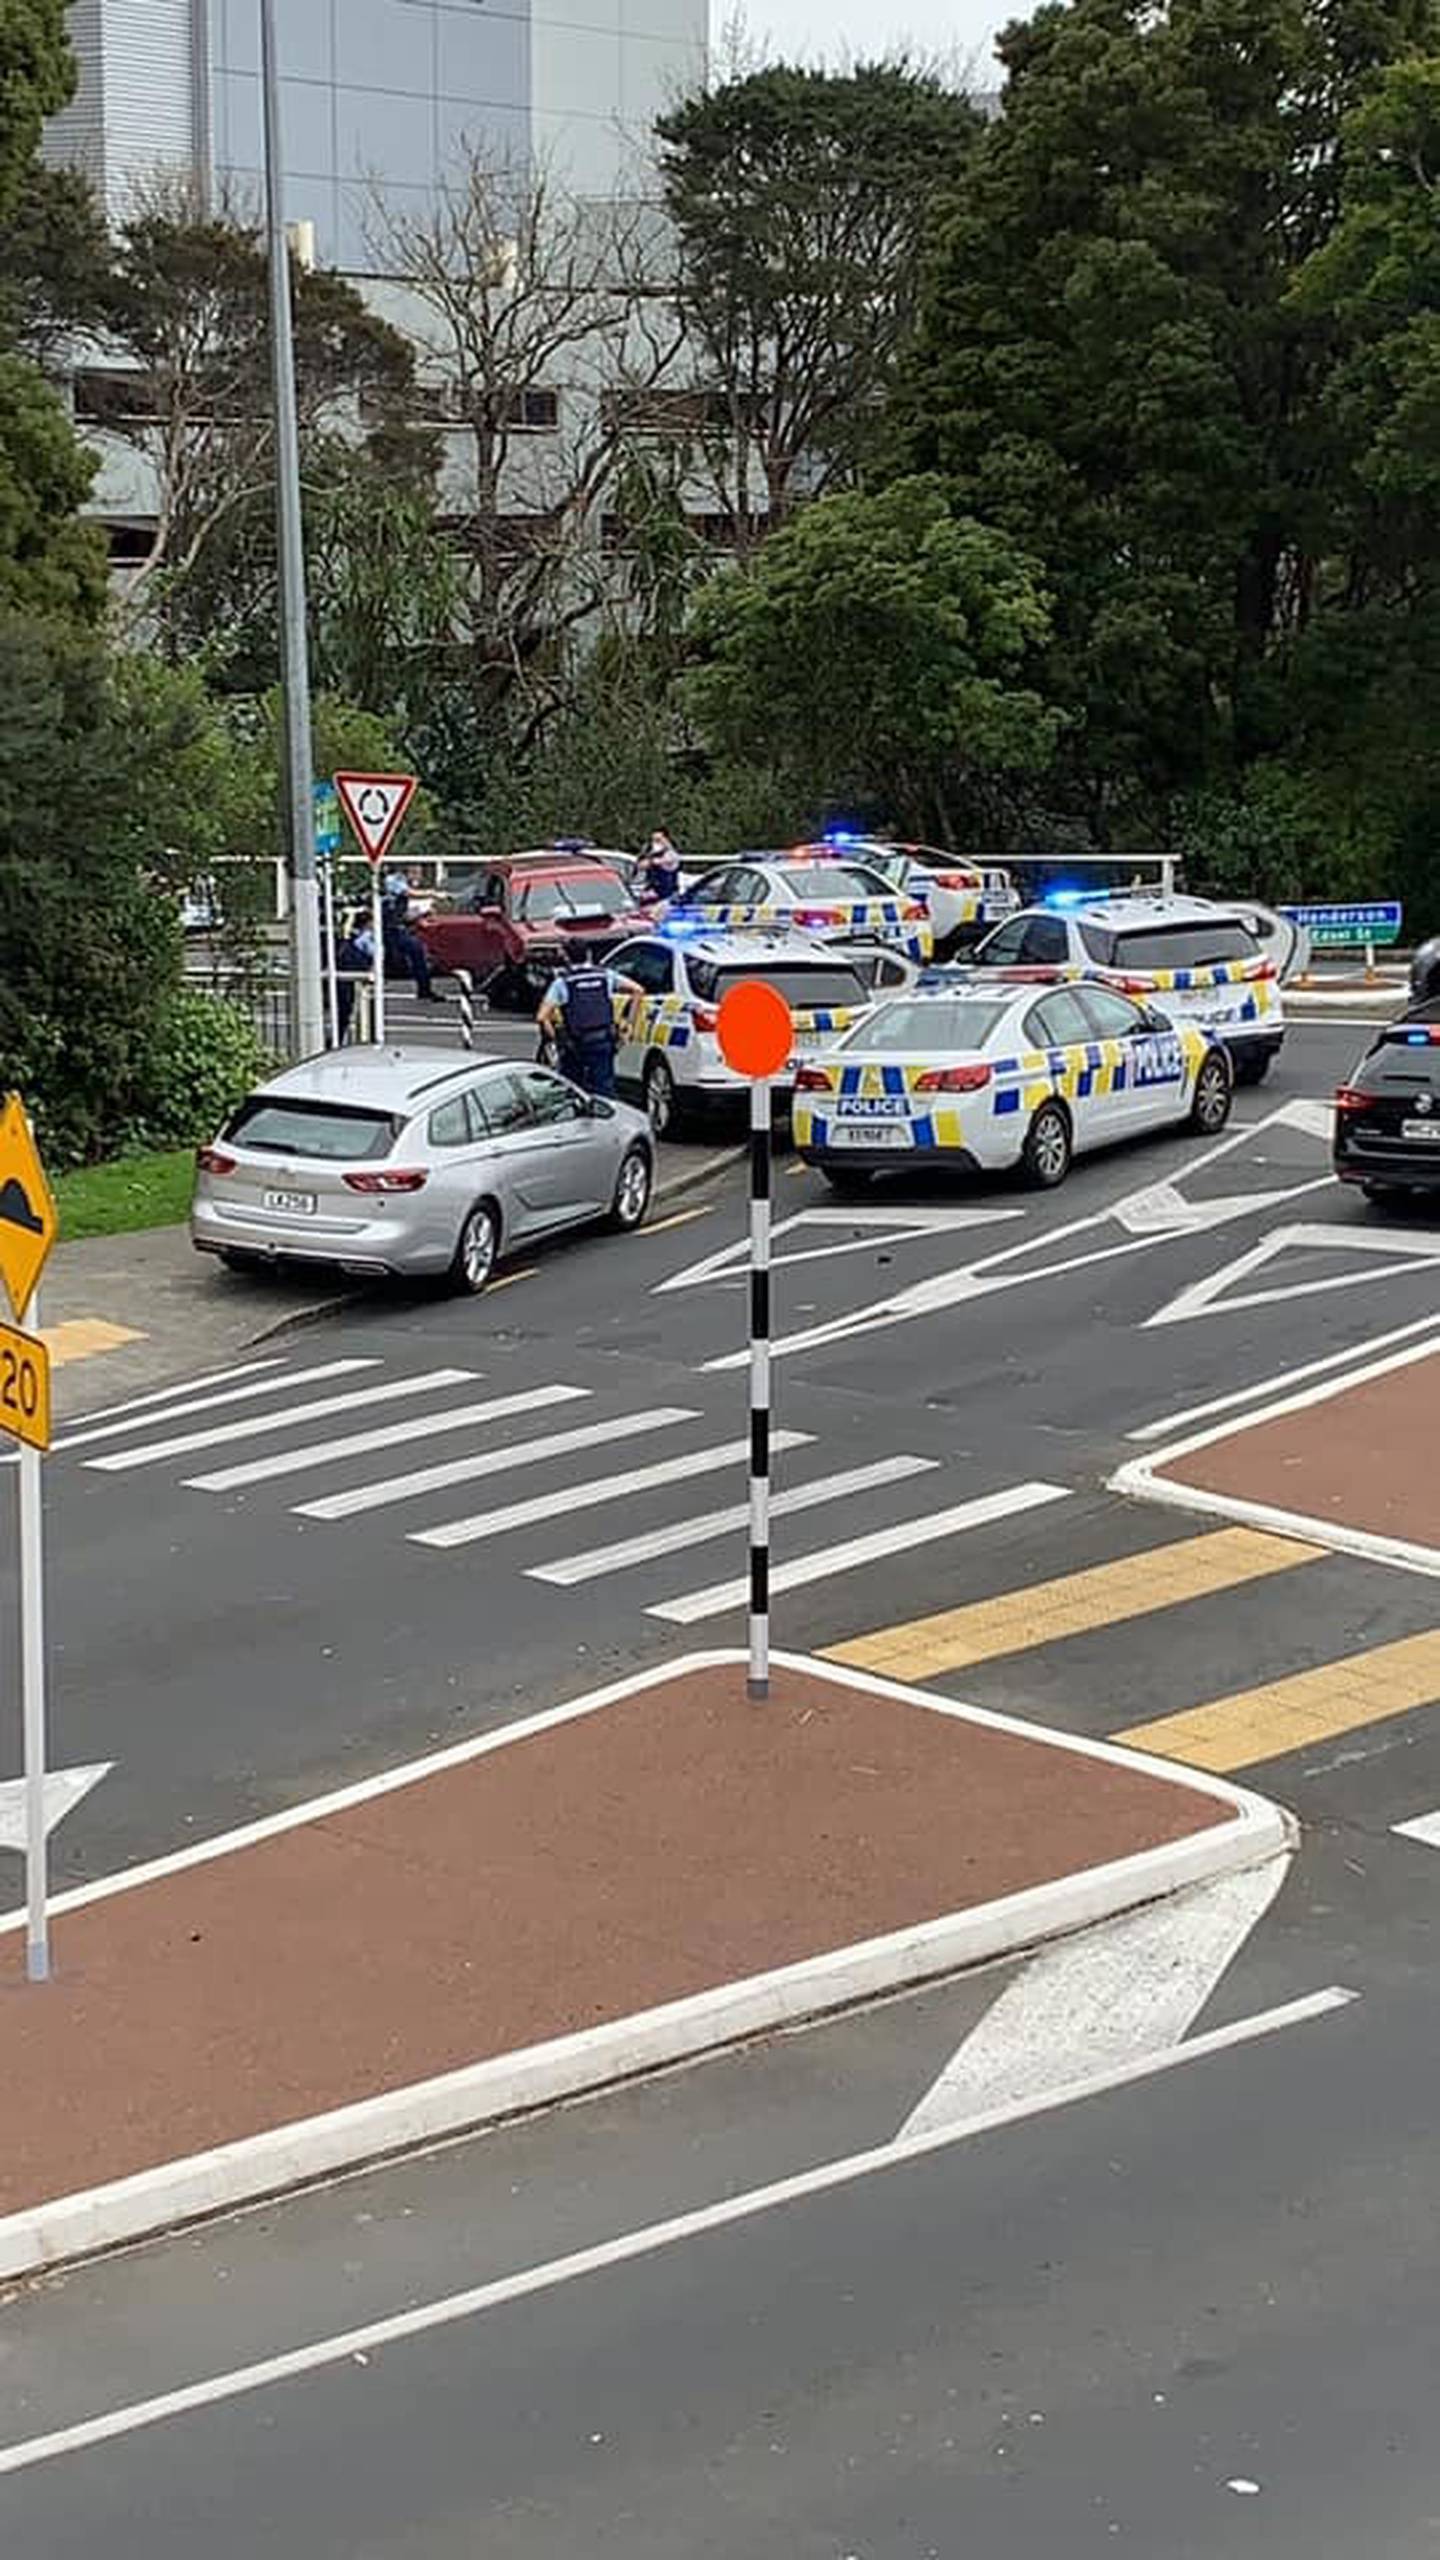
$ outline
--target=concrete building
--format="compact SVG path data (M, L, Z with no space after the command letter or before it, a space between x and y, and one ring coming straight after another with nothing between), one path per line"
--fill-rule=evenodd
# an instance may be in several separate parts
M422 213L468 143L515 162L541 156L577 194L607 195L622 181L657 112L704 69L708 0L277 0L287 219L313 225L316 259L354 274L375 266L367 210L376 184L402 213ZM123 215L129 186L162 169L180 171L216 194L258 201L262 163L258 0L71 0L71 37L81 66L77 96L48 132L47 156L85 167L112 217Z

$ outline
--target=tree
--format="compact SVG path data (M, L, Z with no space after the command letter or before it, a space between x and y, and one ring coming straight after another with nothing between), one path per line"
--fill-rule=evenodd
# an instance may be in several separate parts
M34 367L19 356L0 352L0 608L94 624L102 617L106 597L105 550L97 530L78 517L93 475L93 459L78 445L62 409Z
M10 222L19 206L38 154L44 122L67 104L75 85L75 63L66 32L67 0L0 0L0 229Z
M1027 677L1049 633L1047 607L1030 564L1002 534L956 515L938 478L900 480L879 494L841 493L804 510L767 539L749 571L724 574L701 593L694 621L702 662L689 679L691 704L703 731L725 748L752 755L759 739L806 796L879 802L906 823L953 840L959 811L987 782L1043 768L1053 748L1057 725Z
M706 453L741 548L805 496L818 495L854 473L897 355L912 329L921 248L942 190L960 185L981 122L967 100L929 74L894 62L863 64L842 75L777 64L690 96L657 123L664 201L679 242L677 294L706 411L699 412L695 442Z
M894 469L939 468L964 504L1036 550L1055 595L1056 639L1047 681L1071 712L1067 794L1099 843L1155 840L1177 792L1218 781L1284 742L1288 663L1313 613L1334 536L1322 401L1336 352L1331 328L1291 300L1293 276L1336 223L1341 117L1380 63L1424 28L1428 0L1370 0L1362 10L1310 0L1075 0L1007 30L1000 49L1010 76L1004 118L986 134L929 269L920 338L898 399Z

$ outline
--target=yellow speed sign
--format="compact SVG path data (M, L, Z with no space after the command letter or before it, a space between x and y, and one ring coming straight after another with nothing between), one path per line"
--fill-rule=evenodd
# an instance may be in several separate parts
M0 1428L41 1451L48 1449L51 1438L50 1360L47 1344L8 1325L0 1324Z

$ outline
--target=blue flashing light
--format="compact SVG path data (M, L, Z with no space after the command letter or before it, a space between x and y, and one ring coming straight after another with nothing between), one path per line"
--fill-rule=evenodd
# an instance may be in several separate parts
M1065 886L1051 889L1045 893L1043 903L1048 907L1062 910L1075 908L1087 904L1093 893L1085 888Z
M854 847L870 841L856 830L832 828L825 831L822 840L825 844L840 847Z

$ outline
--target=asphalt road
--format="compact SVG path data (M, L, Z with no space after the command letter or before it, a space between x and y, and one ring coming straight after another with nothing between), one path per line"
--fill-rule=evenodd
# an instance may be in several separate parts
M207 2404L0 2477L6 2545L58 2560L104 2539L125 2560L212 2551L373 2560L619 2560L925 2560L925 2555L1412 2560L1440 2549L1435 2459L1435 1855L1392 1827L1440 1804L1440 1750L1423 1707L1245 1773L1301 1813L1303 1847L1278 1901L1194 2022L1202 2035L1341 1985L1351 2004L1132 2084L819 2188L815 2168L889 2141L998 1984L957 1983L22 2293L0 2314L0 2446L216 2376ZM743 1438L743 1194L738 1185L639 1238L564 1245L480 1303L370 1300L180 1414L181 1395L55 1457L51 1471L58 1758L116 1765L55 1837L61 1874L110 1868L681 1648L735 1641L742 1533L709 1520L742 1500L741 1461L708 1457ZM778 1639L808 1649L1204 1534L1103 1490L1133 1431L1435 1316L1440 1230L1424 1217L1383 1223L1328 1183L1320 1108L1360 1037L1330 1025L1295 1031L1276 1078L1242 1100L1224 1151L1170 1138L1080 1165L1061 1195L1037 1200L1002 1185L877 1191L858 1219L802 1172L780 1179L778 1425L807 1438L783 1459L782 1489L822 1491L779 1521ZM1433 1582L1330 1557L1035 1649L1001 1648L939 1681L954 1693L1098 1733L1431 1628ZM554 2262L787 2179L800 2191L555 2280ZM279 2353L402 2314L405 2334L297 2375L225 2380ZM401 1479L546 1435L595 1431L586 1445L423 1489ZM428 2307L481 2282L500 2292L468 2317L432 2318ZM492 1397L549 1399L499 1421L452 1419ZM321 1456L334 1440L411 1424L410 1439ZM675 1461L695 1467L622 1493L613 1480ZM1006 1494L1041 1483L1045 1504L1006 1519ZM217 1486L191 1481L284 1460L287 1469ZM184 1452L168 1442L261 1426Z

